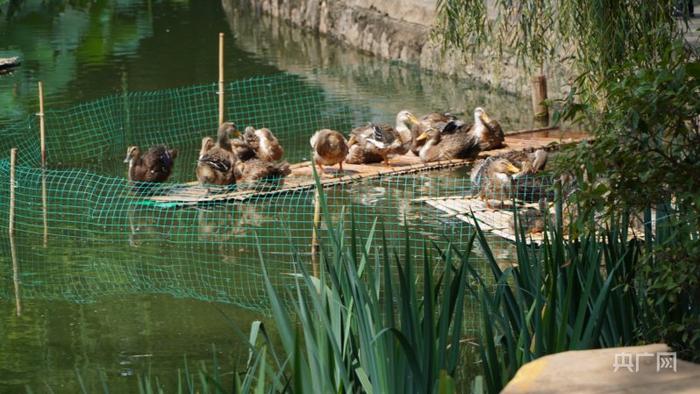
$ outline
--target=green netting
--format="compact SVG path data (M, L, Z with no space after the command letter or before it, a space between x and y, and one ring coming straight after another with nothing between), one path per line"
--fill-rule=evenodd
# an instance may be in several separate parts
M134 194L125 176L126 168L122 161L127 146L165 143L180 150L170 187L182 187L181 182L192 181L200 137L214 134L217 124L217 89L214 84L162 91L120 94L64 110L46 110L48 169L41 173L37 122L34 117L3 128L0 149L0 233L3 267L11 267L7 234L9 198L9 148L19 148L16 193L16 240L23 297L90 302L106 295L156 293L236 304L264 311L267 307L256 244L261 241L263 254L276 286L285 287L294 284L294 251L310 262L314 191L294 191L237 202L182 207L172 204L153 204ZM454 215L448 215L424 203L427 198L469 195L473 193L466 168L399 176L395 175L326 188L332 219L349 221L352 212L361 237L366 237L375 219L384 224L389 245L400 254L407 250L417 257L422 255L424 241L444 245L448 241L462 248L473 228ZM316 84L300 77L285 75L233 82L226 86L226 115L240 126L270 127L286 149L285 159L295 163L309 156L308 137L317 129L330 127L344 132L369 120L369 109L329 95ZM514 256L513 246L494 235L492 245L502 262ZM2 269L0 298L13 298L11 269ZM46 182L47 200L48 246L43 248L42 177ZM410 232L410 245L404 245L406 225Z

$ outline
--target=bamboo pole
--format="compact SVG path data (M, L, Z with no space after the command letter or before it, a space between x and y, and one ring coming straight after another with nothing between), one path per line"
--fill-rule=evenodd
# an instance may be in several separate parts
M8 227L10 244L11 255L13 270L13 278L16 306L16 312L17 316L21 316L21 306L19 280L19 270L14 235L15 204L16 198L16 194L15 190L16 184L15 180L16 168L16 163L17 149L13 148L10 152L10 196L9 219L9 223Z
M46 154L45 131L44 101L43 88L43 84L40 80L38 83L39 105L39 113L36 115L39 116L40 136L41 161L42 173L42 206L43 232L43 246L47 248L48 240L47 205L46 174Z
M15 174L16 162L17 148L12 148L10 152L10 197L9 218L9 222L8 226L10 238L14 233L14 225L15 203Z
M532 101L533 113L535 120L542 124L547 124L549 120L549 115L545 100L547 100L547 78L543 75L533 76L531 80L532 86Z
M314 276L317 277L319 276L319 272L318 255L319 249L318 234L320 223L320 197L318 189L314 196L314 218L312 234L311 248L312 270Z
M38 83L39 105L39 113L36 114L39 118L40 132L40 140L41 160L41 164L44 168L46 164L46 155L45 132L44 105L43 84L40 80Z
M219 125L224 124L224 33L219 33L219 77L218 86L219 104Z

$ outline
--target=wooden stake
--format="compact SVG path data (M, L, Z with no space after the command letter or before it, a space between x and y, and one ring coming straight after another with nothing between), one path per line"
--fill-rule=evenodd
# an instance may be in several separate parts
M40 134L41 163L42 171L42 207L43 229L43 246L47 248L48 238L47 213L47 202L46 179L46 154L45 131L44 101L43 92L43 84L40 80L38 83L39 99L39 113L36 115L39 116Z
M534 119L544 124L548 124L549 116L548 109L545 103L547 96L547 81L545 75L539 75L531 78L532 88L532 103Z
M319 276L318 253L319 251L318 234L320 223L320 198L318 190L316 190L314 198L314 217L311 247L312 269L313 274L316 278Z
M41 163L43 169L46 165L46 156L45 133L44 105L43 89L43 85L41 81L38 82L39 106L39 113L36 114L39 118L40 132L40 141L41 159Z
M9 235L13 273L13 278L16 303L16 312L17 316L21 316L21 306L19 280L19 270L14 235L15 198L16 200L15 185L16 162L17 150L18 149L14 148L10 150L10 198L9 221Z
M9 218L9 222L8 226L10 238L14 233L14 226L15 204L15 174L16 164L17 148L12 148L10 152L10 197Z
M42 167L42 205L43 227L43 247L46 248L48 244L48 237L47 204L47 200L46 177L46 169Z
M224 33L219 33L219 82L218 86L219 104L219 125L224 124Z

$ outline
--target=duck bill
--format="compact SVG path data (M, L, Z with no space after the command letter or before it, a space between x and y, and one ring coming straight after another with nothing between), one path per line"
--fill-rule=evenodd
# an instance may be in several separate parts
M348 141L348 146L350 146L354 145L357 141L356 137L354 135L350 136L350 137Z
M520 172L520 169L512 164L511 163L507 163L506 166L507 170L511 173L516 173Z
M428 133L426 132L424 132L416 138L417 143L418 142L426 140L428 137Z
M482 112L482 113L480 117L481 121L487 124L491 122L492 121L491 119L486 112Z
M242 136L240 135L242 135L238 129L234 129L232 133L231 133L233 137L238 138Z
M131 158L131 155L127 154L127 155L124 160L123 162L125 163L129 163Z
M409 122L410 122L414 125L418 125L420 122L418 118L412 114L409 114L408 118Z

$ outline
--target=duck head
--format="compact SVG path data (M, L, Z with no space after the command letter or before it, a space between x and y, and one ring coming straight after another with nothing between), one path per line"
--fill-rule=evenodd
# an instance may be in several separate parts
M489 172L493 177L502 181L508 181L512 179L512 175L520 172L521 170L506 159L501 158L493 161L489 168Z
M134 160L137 160L140 156L140 148L137 146L129 146L127 150L126 156L123 163L127 163L131 164Z
M419 119L408 110L402 110L397 114L396 121L396 129L403 143L410 142L412 138L411 127L419 124Z
M235 123L231 122L225 122L220 125L217 134L220 140L223 137L229 138L234 137L240 137L240 133Z
M425 131L417 137L416 138L416 142L421 143L428 140L435 141L433 142L438 143L441 139L441 131L434 128L432 128Z
M247 143L249 144L255 142L257 142L258 138L255 128L251 126L247 126L245 129L243 134L241 138Z
M201 148L199 154L199 159L201 159L210 149L214 147L215 144L213 138L209 137L205 137L202 139Z
M486 112L482 107L476 107L474 111L474 123L477 125L484 125L489 123L492 121L491 119Z

